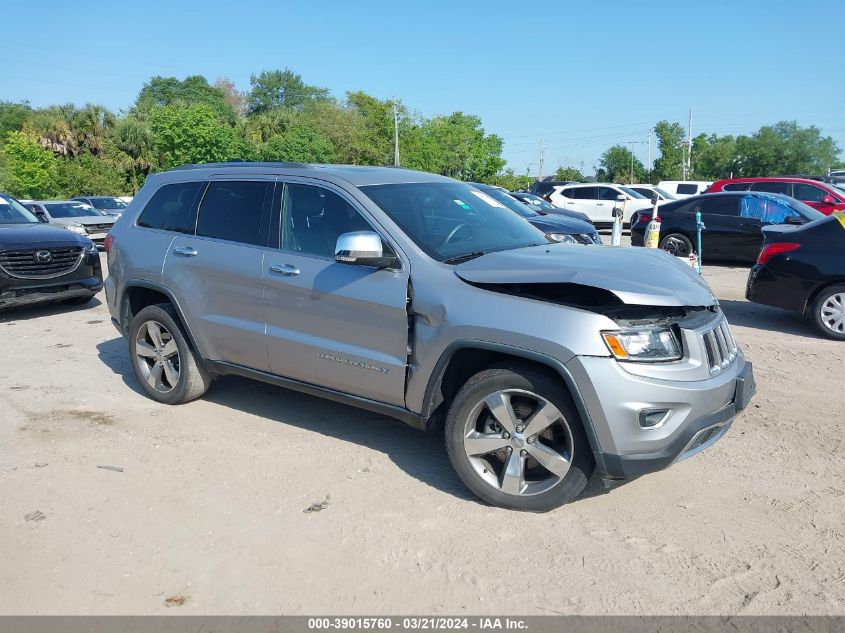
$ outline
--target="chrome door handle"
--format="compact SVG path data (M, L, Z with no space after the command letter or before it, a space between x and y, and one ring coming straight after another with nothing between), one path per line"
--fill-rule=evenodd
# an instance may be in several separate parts
M574 202L566 202L566 204L570 205L574 204Z
M172 252L176 255L187 257L193 257L198 255L198 251L191 247L175 247Z
M300 274L300 270L292 265L285 264L281 265L272 265L268 268L270 272L277 273L289 276L295 276Z

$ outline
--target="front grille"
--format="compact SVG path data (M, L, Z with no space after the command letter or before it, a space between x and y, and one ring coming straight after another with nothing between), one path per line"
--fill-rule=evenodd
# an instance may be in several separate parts
M98 233L110 230L114 224L108 223L103 223L101 224L90 224L84 225L87 233Z
M56 277L69 273L76 269L82 258L82 247L67 247L65 248L55 248L0 251L0 268L7 274L13 277L28 279L40 279ZM49 261L43 261L44 255L39 259L36 254L50 253Z
M738 347L733 337L726 319L723 316L713 328L703 334L704 347L706 351L710 373L714 375L719 373L729 366L734 360L738 353Z

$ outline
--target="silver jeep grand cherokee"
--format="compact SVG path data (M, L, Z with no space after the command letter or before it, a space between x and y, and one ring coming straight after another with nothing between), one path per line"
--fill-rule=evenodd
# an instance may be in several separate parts
M422 429L445 430L446 449L457 474L470 490L489 503L514 509L544 511L575 499L593 473L606 480L631 479L690 456L717 441L754 394L753 376L709 287L690 268L660 250L552 244L545 235L481 190L451 179L405 169L268 163L232 163L189 166L151 176L108 236L107 299L115 325L128 339L134 372L146 392L160 403L177 404L202 396L216 375L238 374L382 413Z

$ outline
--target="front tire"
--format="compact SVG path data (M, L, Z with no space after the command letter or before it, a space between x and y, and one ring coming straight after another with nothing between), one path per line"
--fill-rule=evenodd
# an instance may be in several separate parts
M845 284L839 284L823 289L814 301L811 309L812 319L817 329L823 334L835 340L845 340Z
M558 381L530 367L506 363L477 373L460 390L449 408L445 430L446 447L451 463L464 484L481 499L493 505L516 510L544 512L570 502L583 491L594 469L594 460L579 418L569 394Z
M158 304L145 307L133 317L128 336L130 357L135 375L148 395L153 399L163 404L179 404L198 398L206 392L212 381L212 375L202 367L188 341L173 307L168 304Z
M687 258L690 254L694 252L692 241L685 235L678 233L672 233L661 239L659 244L660 248L677 257L682 257Z

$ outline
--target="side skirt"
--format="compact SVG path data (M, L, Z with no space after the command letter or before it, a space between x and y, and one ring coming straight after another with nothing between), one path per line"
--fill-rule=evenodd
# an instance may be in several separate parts
M424 418L420 415L402 407L381 402L296 380L222 361L207 361L210 367L217 375L236 375L330 400L397 419L419 430L427 430Z

